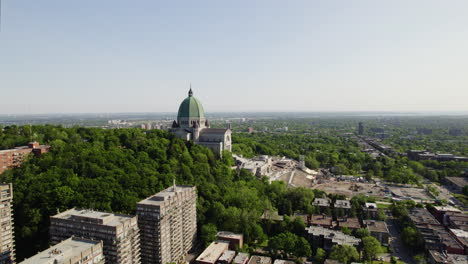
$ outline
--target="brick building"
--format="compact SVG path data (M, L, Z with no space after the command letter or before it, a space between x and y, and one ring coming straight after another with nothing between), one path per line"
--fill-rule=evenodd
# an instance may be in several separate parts
M196 238L196 233L197 229L196 224L196 190L195 186L175 185L162 191L137 203L138 224L141 231L141 249L142 263L154 264L152 263L165 264L171 262L181 262L194 245Z
M12 168L19 167L24 159L30 154L33 153L37 156L39 156L48 151L50 147L45 145L41 145L37 142L30 142L27 146L23 146L12 149L4 150L0 150L0 174L6 170Z

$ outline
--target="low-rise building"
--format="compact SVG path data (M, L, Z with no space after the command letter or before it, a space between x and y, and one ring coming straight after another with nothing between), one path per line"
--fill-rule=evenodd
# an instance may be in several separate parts
M311 215L310 220L310 224L313 226L319 226L331 229L332 228L334 227L334 222L332 217L324 214L320 214L322 215Z
M234 259L232 263L235 264L246 264L249 260L249 255L246 253L239 252Z
M447 224L445 225L451 227L449 228L459 229L463 230L468 231L468 214L463 213L459 212L447 212L444 216L444 220L443 222Z
M311 203L315 206L321 207L322 208L326 208L330 207L330 201L331 203L330 199L326 198L315 198L313 202Z
M97 264L105 264L105 258L103 252L103 245L102 241L96 241L88 239L71 237L53 246L48 249L37 254L21 262L20 264L74 264L78 263Z
M262 215L261 218L262 220L275 221L282 221L284 220L284 216L278 214L278 211L275 211L265 210Z
M269 257L254 255L252 255L248 263L249 264L272 264L272 259Z
M334 206L334 208L341 208L347 210L351 209L351 202L348 200L336 200Z
M382 245L386 246L389 244L389 240L390 234L389 236L389 231L385 222L385 221L365 220L363 222L365 227L369 230L370 234L378 240Z
M314 248L320 247L326 250L330 250L335 245L340 245L359 246L362 240L353 236L347 235L339 231L329 229L318 226L311 226L305 229L308 232L309 238Z
M87 209L76 209L74 208L50 217L50 236L52 244L57 244L66 239L73 236L96 240L103 240L104 254L106 259L106 263L133 264L140 263L140 238L137 220L137 216L115 214L104 212L100 212Z
M229 246L229 242L227 241L219 241L219 240L211 243L199 256L196 260L196 264L215 264L224 252L228 250Z
M371 218L373 219L377 219L378 215L378 207L376 203L365 203L365 205L363 207L363 212Z
M464 249L462 245L442 226L438 225L432 225L428 224L426 225L422 224L417 226L417 228L423 239L425 248L428 250L436 250L440 252L446 252L452 254L464 254Z
M236 255L236 252L232 250L227 250L221 255L216 263L217 264L231 264L233 260Z
M445 178L445 182L452 190L453 191L458 193L462 193L463 187L467 185L468 185L468 177L447 177Z
M449 229L450 234L454 236L457 241L462 245L464 249L465 255L468 255L468 231L463 230L459 229Z
M461 213L462 212L458 209L454 207L450 206L434 206L432 211L431 211L432 213L439 222L445 225L446 225L444 222L444 217L446 213L451 212L457 213Z
M464 264L468 263L468 256L466 255L447 254L447 253L434 250L429 250L427 256L427 260L429 264Z
M225 231L221 231L217 233L218 240L228 241L230 243L229 248L229 249L233 250L237 250L242 248L243 246L243 234L238 234L231 232Z
M336 222L336 226L340 228L346 227L352 230L355 230L361 228L361 225L358 218L356 217L338 217Z
M423 224L440 225L440 224L431 213L427 210L423 208L413 208L409 213L409 217L413 223L417 226Z
M285 260L277 259L272 263L275 264L295 264L295 262L293 261Z

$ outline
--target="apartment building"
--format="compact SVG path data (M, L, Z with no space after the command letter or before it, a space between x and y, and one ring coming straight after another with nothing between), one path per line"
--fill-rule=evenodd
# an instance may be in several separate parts
M137 203L138 224L141 231L141 253L142 263L154 264L152 263L165 264L171 262L179 263L183 261L187 253L194 245L196 238L196 198L197 198L195 186L175 185L143 200Z
M56 244L73 236L96 240L103 240L104 254L106 259L106 263L133 264L140 264L140 239L137 216L121 215L84 209L76 209L74 208L51 217L50 235L52 244Z
M102 241L97 241L81 238L72 237L65 240L56 245L29 258L19 264L74 264L78 263L95 264L105 264L105 258L103 254L103 245Z
M10 184L0 184L0 264L7 264L16 262L15 261L14 234L13 229L13 219L12 208L13 190L11 182Z
M15 149L0 150L0 174L6 170L12 168L19 167L23 161L29 154L33 153L37 156L41 155L49 150L50 146L41 145L37 142L29 142L28 146L24 146L13 148Z

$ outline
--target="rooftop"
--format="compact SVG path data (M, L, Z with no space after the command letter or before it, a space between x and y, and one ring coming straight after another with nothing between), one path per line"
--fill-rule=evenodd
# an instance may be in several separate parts
M330 216L328 216L324 214L322 215L312 215L310 219L311 226L312 225L330 226L333 226L333 218Z
M243 234L237 234L232 232L226 231L219 231L217 234L218 238L221 237L225 238L238 239L243 239Z
M430 212L425 209L421 208L415 208L410 211L409 216L412 222L417 225L420 224L430 224L439 225L440 223L435 219L433 215L429 213Z
M286 260L277 259L272 263L275 264L295 264L295 263L294 261L290 261Z
M447 254L439 252L435 250L429 250L429 254L437 263L441 263L460 264L466 264L468 261L468 256L466 255Z
M349 200L336 200L335 204L334 205L335 208L344 208L348 209L351 208L351 204Z
M130 215L120 215L111 213L89 210L91 209L79 209L73 208L68 210L51 217L51 218L62 219L71 220L69 221L85 222L102 225L111 226L116 226L137 217Z
M364 224L366 227L370 232L389 233L389 231L385 222L385 221L367 220L363 220Z
M234 259L232 263L235 264L239 264L244 263L245 260L249 258L249 255L246 253L239 252L235 258Z
M468 185L468 177L446 177L447 180L456 185L462 188L466 185Z
M175 188L172 186L156 194L138 202L138 204L143 204L147 205L160 206L165 204L165 202L171 199L177 194L185 192L193 189L194 187L195 186L183 185L175 185Z
M361 225L358 218L356 217L339 217L337 221L338 226L343 227L347 227L352 229L356 229L361 228Z
M272 259L269 257L254 255L252 255L248 263L251 264L270 264L272 263Z
M434 206L434 207L437 211L452 212L461 212L460 210L454 207L450 206Z
M325 228L318 226L311 226L305 229L310 234L314 236L322 236L326 238L331 239L333 243L335 243L339 245L345 245L356 246L360 244L361 240L362 239L356 238L357 237L347 235L339 231L334 230Z
M268 220L283 221L284 219L285 218L281 215L279 215L277 211L271 211L267 210L262 214L261 219Z
M376 209L378 208L376 203L365 203L365 208L370 209Z
M230 261L235 257L236 253L237 252L230 250L225 251L219 258L218 261L232 262Z
M324 206L329 206L330 204L330 200L326 198L315 198L313 202L313 205Z
M101 244L101 241L95 241L86 239L78 238L69 238L50 248L35 255L28 259L24 260L21 264L55 264L68 263L73 258L77 257L81 257L81 255L84 251L92 249L93 247Z
M219 240L211 243L199 256L195 261L200 262L215 263L223 253L223 252L227 250L229 246L229 242L225 241L221 241Z

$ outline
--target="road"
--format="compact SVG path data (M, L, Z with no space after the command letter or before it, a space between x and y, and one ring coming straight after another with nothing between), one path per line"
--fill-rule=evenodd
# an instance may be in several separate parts
M396 220L393 219L393 217L388 217L386 221L387 226L390 234L390 247L391 247L393 251L393 255L397 257L401 260L409 264L417 264L413 259L411 249L407 248L403 243L402 239L400 237L400 233L398 229L397 228L398 223L395 223Z

